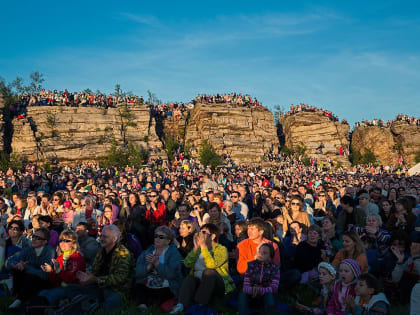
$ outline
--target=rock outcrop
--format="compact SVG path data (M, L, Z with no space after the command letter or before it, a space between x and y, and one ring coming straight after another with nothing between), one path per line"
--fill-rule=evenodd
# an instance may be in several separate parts
M129 143L149 149L152 157L154 153L151 146L156 143L149 143L149 139L156 140L154 131L149 129L151 125L149 109L144 106L133 106L105 109L93 107L70 107L55 106L51 107L28 107L28 111L25 119L13 119L12 151L17 153L31 161L41 161L45 160L61 162L73 162L95 160L106 155L114 140L120 144Z
M399 157L403 158L406 164L410 166L415 164L415 156L420 150L420 127L415 125L410 125L406 122L402 121L394 121L390 127L368 126L356 128L353 133L351 146L353 151L358 151L363 154L364 154L368 148L376 157L382 165L389 165L396 164Z
M229 154L233 161L237 163L257 163L263 161L264 155L270 152L278 152L279 144L273 120L273 114L263 108L238 106L231 106L224 104L197 104L191 111L186 125L185 136L185 143L191 147L193 157L197 157L203 142L207 141L219 155Z
M347 155L338 155L341 147L346 154L348 152L349 144L349 125L332 121L321 113L313 112L302 112L280 118L280 127L282 130L282 137L284 137L285 145L290 149L296 150L299 146L306 149L306 154L311 157L315 157L320 161L325 161L330 160L337 163L339 162L343 166L349 166L350 164Z

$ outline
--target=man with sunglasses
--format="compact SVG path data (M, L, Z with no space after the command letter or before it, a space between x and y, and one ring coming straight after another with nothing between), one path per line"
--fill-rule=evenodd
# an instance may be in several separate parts
M9 307L11 309L19 308L22 302L35 295L44 289L48 289L50 285L47 274L41 268L42 265L47 264L51 264L56 255L54 248L48 245L50 234L47 228L41 228L36 230L32 236L32 246L27 247L9 258L6 263L6 268L13 272L13 286L16 299Z
M233 191L230 197L231 200L233 204L233 208L232 209L234 213L235 211L236 217L236 222L243 221L245 221L248 217L248 206L244 202L240 201L241 196L239 192L237 191Z

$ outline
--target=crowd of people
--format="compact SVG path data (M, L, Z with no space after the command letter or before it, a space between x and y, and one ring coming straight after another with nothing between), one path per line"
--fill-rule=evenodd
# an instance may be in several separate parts
M411 314L420 314L420 179L402 171L391 173L378 168L333 172L314 166L305 167L299 160L288 160L273 168L241 166L212 170L193 160L182 159L173 164L157 167L150 165L138 170L128 167L124 169L102 168L94 163L73 167L59 167L50 173L31 164L16 172L9 170L0 174L0 262L2 283L9 285L1 294L11 294L15 299L9 307L35 314L48 309L78 313L101 308L111 311L127 303L136 303L142 311L156 305L173 314L185 312L199 314L210 312L217 301L230 305L241 314L281 309L277 299L303 284L319 296L309 304L297 299L292 307L305 314L389 314L392 303L411 304Z
M395 119L385 122L385 121L381 119L363 120L360 122L356 122L355 125L357 127L376 126L383 127L390 127L394 122L398 121L402 121L406 122L410 125L420 126L420 119L412 116L405 115L400 113L395 118Z
M280 112L280 118L283 117L295 114L301 112L312 112L321 113L326 117L333 121L339 121L338 116L334 115L331 111L325 110L321 108L311 105L301 103L297 105L291 104L290 106L290 110L284 113ZM343 119L343 123L347 124L347 120Z
M226 94L218 94L208 95L204 94L198 95L195 99L196 102L207 104L232 104L251 107L262 107L262 105L256 98L252 98L249 94L233 93L228 93Z

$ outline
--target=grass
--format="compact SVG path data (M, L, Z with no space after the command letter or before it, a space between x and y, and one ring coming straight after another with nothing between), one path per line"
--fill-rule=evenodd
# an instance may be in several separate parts
M297 301L304 305L311 306L312 302L316 299L318 295L314 289L311 286L299 284L293 289L286 292L280 292L277 300L293 309L296 302ZM141 311L136 304L128 304L114 311L105 310L103 309L98 311L95 315L120 315L143 314L160 315L167 314L157 306L150 307L147 311ZM235 314L238 312L224 301L217 301L208 306L211 308L218 311L219 314ZM7 309L14 299L9 296L5 296L0 298L0 314L14 314ZM391 305L391 315L409 315L409 306L397 305ZM291 315L296 315L300 314L298 311L294 310L289 313Z

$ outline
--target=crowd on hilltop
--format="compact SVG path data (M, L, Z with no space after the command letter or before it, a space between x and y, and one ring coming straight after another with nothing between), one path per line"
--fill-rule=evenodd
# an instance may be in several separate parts
M328 118L333 121L339 121L338 116L334 115L331 111L325 110L321 108L311 105L301 103L297 105L290 104L290 110L284 113L280 112L280 117L283 117L295 114L301 112L314 112L321 113ZM347 124L347 120L343 119L343 123Z
M398 114L395 119L385 122L385 121L381 119L363 120L360 122L356 122L355 125L357 127L376 126L385 127L390 127L394 122L398 121L402 121L406 122L410 125L420 126L420 119L415 117L401 114Z
M153 107L153 111L151 112L155 115L159 115L161 118L165 119L174 120L178 120L184 118L186 114L190 110L194 108L194 103L192 102L185 104L182 102L170 102L166 104L155 104Z
M232 104L245 106L252 107L250 106L257 107L262 107L261 103L255 98L253 98L249 95L245 94L230 93L226 94L215 94L211 95L201 94L196 97L194 101L206 104Z
M49 172L30 164L18 171L0 172L0 275L6 285L0 288L3 295L11 295L15 298L9 308L32 314L39 314L52 309L59 313L81 313L101 309L111 312L128 303L139 307L139 312L156 306L170 313L211 314L221 307L228 307L244 314L295 309L303 314L389 314L393 304L410 305L412 314L420 314L420 178L408 174L406 170L391 171L378 167L356 167L348 171L333 171L316 165L306 166L299 160L291 158L271 168L245 166L221 167L213 171L196 161L182 158L171 164L149 165L142 168L102 168L96 163L58 167ZM299 288L309 294L311 300L304 300L297 294ZM281 302L283 296L289 296L290 300Z

